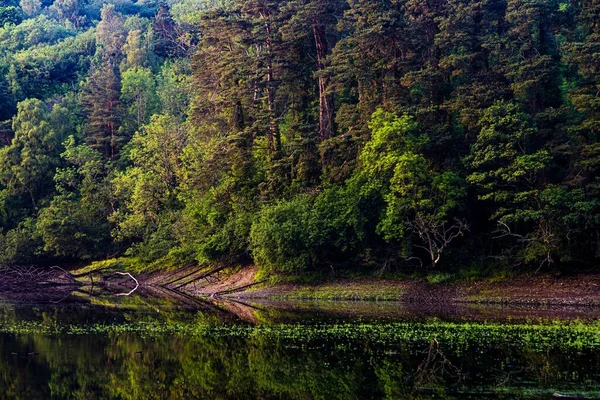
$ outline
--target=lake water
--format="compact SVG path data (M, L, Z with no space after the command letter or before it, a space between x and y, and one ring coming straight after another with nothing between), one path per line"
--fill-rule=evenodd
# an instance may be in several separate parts
M97 296L90 299L81 294L48 301L22 302L7 301L0 306L0 399L414 399L475 399L480 398L525 399L552 398L559 395L581 398L600 398L600 328L597 309L507 309L495 307L426 307L393 303L284 303L255 303L228 301L206 302L179 294L172 296L157 293L127 297Z

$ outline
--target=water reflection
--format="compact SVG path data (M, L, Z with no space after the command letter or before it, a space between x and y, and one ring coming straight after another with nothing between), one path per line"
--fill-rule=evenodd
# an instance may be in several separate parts
M263 304L245 304L223 301L209 305L201 303L193 307L185 300L137 296L125 299L96 299L96 304L42 305L5 305L0 307L2 327L31 322L52 326L112 324L116 325L144 321L201 324L225 324L229 326L263 324L274 326L300 315L306 325L294 325L299 334L285 337L262 334L260 329L248 334L191 335L175 332L165 334L116 332L70 335L26 333L0 333L0 391L3 399L353 399L489 398L531 398L548 397L557 392L583 395L592 398L600 397L600 349L585 346L562 349L553 345L533 347L498 339L464 340L458 345L436 339L381 342L367 336L353 337L338 335L303 337L302 327L333 317L322 309L312 320L307 310L298 314L291 306L276 308Z

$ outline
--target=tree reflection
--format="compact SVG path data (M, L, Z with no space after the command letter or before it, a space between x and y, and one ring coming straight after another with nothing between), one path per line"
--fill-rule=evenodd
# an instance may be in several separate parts
M267 330L249 329L250 334L241 335L116 333L70 335L46 334L0 334L0 391L6 399L243 399L345 399L452 398L467 393L496 392L511 397L525 392L546 393L552 388L587 390L600 386L600 352L596 350L553 352L538 351L508 342L467 342L452 346L440 339L407 341L382 344L367 337L351 339L336 336L303 338L300 331L297 338L269 335ZM102 313L97 309L26 309L3 308L1 314L3 323L34 317L49 325L59 325L75 321L120 321L161 319L166 321L186 319L196 324L219 324L217 317L166 308L155 314L122 310L118 313Z

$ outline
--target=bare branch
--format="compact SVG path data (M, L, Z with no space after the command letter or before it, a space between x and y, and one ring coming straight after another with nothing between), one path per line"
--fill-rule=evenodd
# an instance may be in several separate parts
M453 223L448 226L441 221L434 218L428 218L418 213L413 220L407 220L407 225L411 231L415 233L423 243L422 245L416 244L412 245L416 248L424 250L429 256L430 260L430 264L433 268L440 262L443 251L454 241L466 233L470 229L465 219L455 219Z

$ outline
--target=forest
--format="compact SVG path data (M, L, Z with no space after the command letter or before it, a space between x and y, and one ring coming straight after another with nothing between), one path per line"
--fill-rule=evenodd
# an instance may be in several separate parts
M598 268L600 251L600 0L137 0L1 0L0 11L0 265L67 265L123 257L143 268L173 268L194 265L258 265L263 274L299 276L315 273L475 270L500 266L520 271L586 272Z

